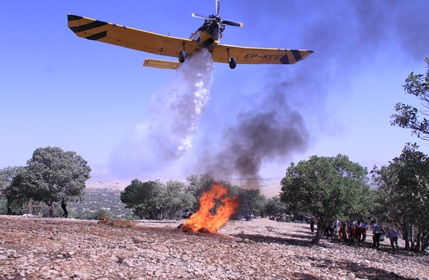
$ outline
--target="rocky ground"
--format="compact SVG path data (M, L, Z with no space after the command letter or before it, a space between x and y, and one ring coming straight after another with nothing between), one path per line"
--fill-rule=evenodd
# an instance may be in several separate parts
M0 216L0 279L194 279L429 279L429 255L411 253L401 250L392 252L386 240L378 251L370 247L369 241L361 246L344 244L336 239L322 240L319 246L312 246L309 242L312 236L307 224L281 223L265 219L255 219L249 222L243 221L229 222L218 234L184 233L176 229L181 221L157 222L139 221L135 228L124 228L103 224L99 224L95 221Z

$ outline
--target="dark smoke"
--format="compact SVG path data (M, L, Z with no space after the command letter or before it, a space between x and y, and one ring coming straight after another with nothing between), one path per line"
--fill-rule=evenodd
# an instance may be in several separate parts
M253 180L262 179L259 174L259 170L265 161L288 158L291 154L304 151L308 145L308 132L305 126L303 118L296 110L291 109L287 101L286 94L287 88L285 84L263 94L269 94L259 107L264 109L241 112L237 117L237 123L233 126L225 129L219 144L221 148L214 156L213 150L207 151L206 158L205 156L198 166L204 166L204 172L220 178L231 178L231 176L239 176L240 179Z
M266 75L267 84L255 90L254 96L267 96L267 98L251 104L246 98L240 98L236 105L233 125L223 130L221 137L204 140L205 152L197 166L204 171L223 177L235 176L250 178L260 178L261 165L280 159L287 163L294 154L304 152L317 135L337 133L341 130L341 120L332 120L325 104L327 98L346 98L350 83L355 76L365 72L376 58L385 51L386 45L393 45L420 64L422 58L429 55L429 30L427 26L428 21L429 1L361 0L363 1L323 0L321 1L267 1L255 2L241 1L241 6L249 9L235 15L238 19L249 22L253 30L246 30L254 36L264 36L272 34L278 47L309 49L317 51L305 60L295 65L272 68ZM221 146L221 150L215 150L213 146ZM232 95L241 94L233 91Z

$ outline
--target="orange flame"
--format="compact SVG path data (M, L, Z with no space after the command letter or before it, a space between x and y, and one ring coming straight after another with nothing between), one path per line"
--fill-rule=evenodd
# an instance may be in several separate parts
M215 233L224 225L225 225L229 218L233 213L238 204L238 197L231 198L227 197L221 199L222 205L216 208L216 214L212 215L210 211L216 204L216 202L228 193L226 188L219 184L215 183L210 190L204 193L199 200L200 209L180 226L181 230L189 232L206 232Z

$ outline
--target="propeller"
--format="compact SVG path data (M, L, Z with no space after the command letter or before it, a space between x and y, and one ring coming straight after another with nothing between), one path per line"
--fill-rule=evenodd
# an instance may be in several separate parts
M206 16L199 15L194 13L192 15L193 17L202 18L206 20L216 21L219 24L223 24L233 26L242 27L243 25L243 23L227 20L222 20L220 16L219 17L220 5L220 0L215 0L216 2L216 15L212 15L208 17Z
M224 20L220 21L224 24L232 26L242 27L243 25L243 23L237 22L226 20Z

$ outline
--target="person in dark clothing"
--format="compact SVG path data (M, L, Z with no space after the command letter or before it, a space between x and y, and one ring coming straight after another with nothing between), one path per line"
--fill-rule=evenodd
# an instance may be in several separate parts
M62 199L61 204L61 208L62 208L64 212L63 217L67 218L68 217L67 204L65 200L66 199Z
M385 234L386 237L390 239L390 241L392 249L395 249L395 245L396 245L396 249L398 249L398 241L399 233L391 229L388 229Z
M335 229L335 225L331 225L327 226L324 230L324 234L327 238L332 235L333 235Z
M315 219L311 218L310 223L310 228L312 233L314 233L314 220Z

